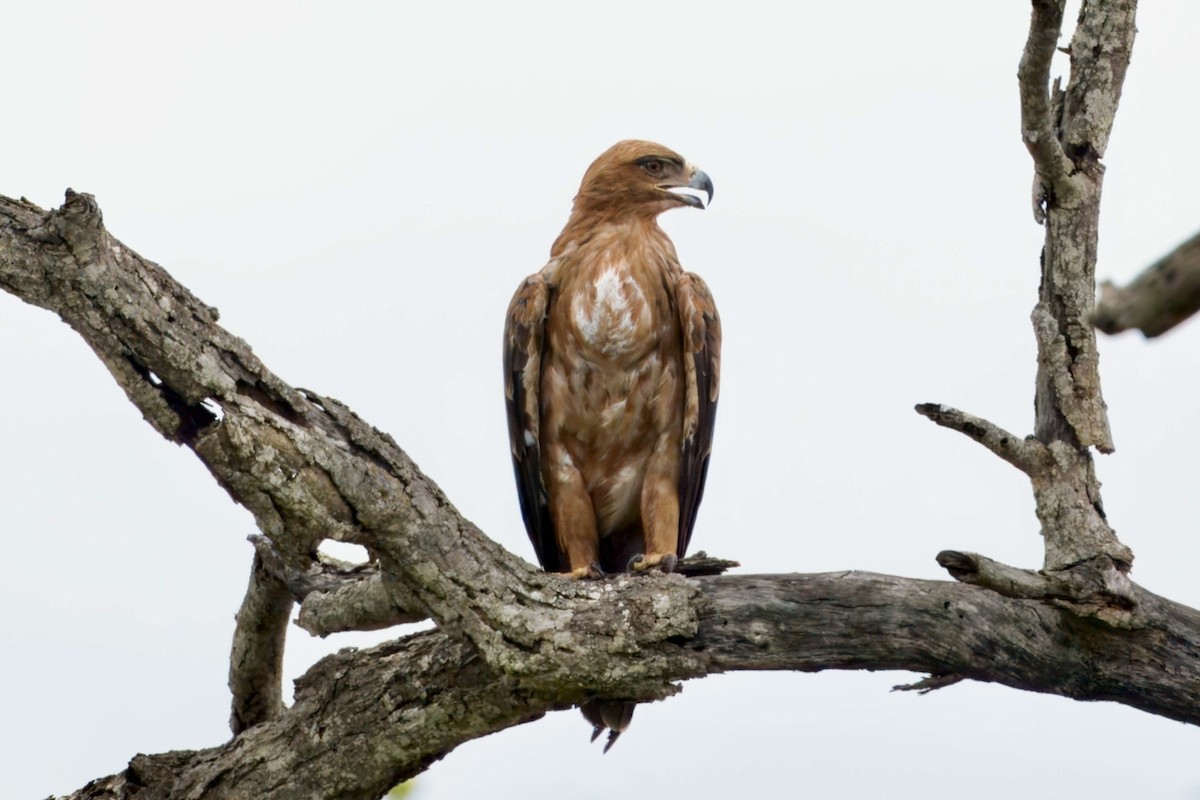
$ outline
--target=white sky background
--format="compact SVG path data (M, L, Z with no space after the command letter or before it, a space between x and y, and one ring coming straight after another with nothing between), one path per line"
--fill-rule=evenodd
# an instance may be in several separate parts
M1031 164L1019 138L1016 69L1028 22L1028 2L873 3L713 4L606 3L585 12L572 5L341 3L13 3L0 16L0 47L6 66L0 193L57 207L67 186L96 194L110 231L222 311L222 321L286 381L338 397L395 439L483 531L532 561L509 471L499 361L501 318L518 280L542 266L587 164L618 138L651 138L676 149L713 176L713 207L664 216L685 266L709 280L725 322L723 392L709 483L692 547L741 560L746 572L866 570L945 579L933 556L943 548L978 551L1011 564L1040 567L1042 550L1027 479L976 444L915 415L915 402L948 402L1022 434L1031 431L1035 349L1028 318L1035 299L1042 232L1030 215ZM0 491L5 577L0 583L0 796L36 799L120 770L134 753L213 746L228 737L227 649L251 560L252 517L229 499L190 452L164 442L129 403L79 337L49 314L0 293ZM679 697L639 709L633 727L604 758L577 712L563 713L462 746L418 779L419 798L699 797L1200 797L1197 729L1112 704L1084 704L981 684L960 684L924 697L888 692L917 674L830 673L725 675L687 684ZM1134 334L1101 342L1104 386L1118 451L1098 463L1109 519L1137 555L1134 577L1153 591L1197 607L1199 328L1194 322L1150 345ZM1200 227L1197 156L1200 3L1147 1L1107 164L1099 275L1124 281ZM296 627L289 633L288 684L322 654L382 636L311 640Z

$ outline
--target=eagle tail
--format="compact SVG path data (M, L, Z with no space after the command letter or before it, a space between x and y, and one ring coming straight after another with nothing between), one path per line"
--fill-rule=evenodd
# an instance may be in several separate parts
M591 741L595 741L605 730L610 731L603 752L607 753L631 722L636 703L625 701L593 700L580 705L580 709L584 717L593 727Z

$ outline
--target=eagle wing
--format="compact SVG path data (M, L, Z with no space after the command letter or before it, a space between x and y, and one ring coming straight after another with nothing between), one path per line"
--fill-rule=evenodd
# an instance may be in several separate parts
M506 315L503 352L506 404L510 446L520 505L526 529L542 567L548 572L561 572L566 569L565 559L557 543L548 503L548 497L541 475L540 436L540 391L545 322L551 291L546 279L539 273L526 278L513 297Z
M684 272L677 280L675 290L683 340L683 360L685 379L682 456L678 491L680 508L677 553L679 557L685 556L703 494L709 462L719 390L721 332L719 316L707 285L698 275Z

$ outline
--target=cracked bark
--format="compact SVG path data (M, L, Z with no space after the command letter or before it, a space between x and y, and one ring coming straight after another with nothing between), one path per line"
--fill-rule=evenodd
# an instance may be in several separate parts
M1045 546L1043 572L1052 578L1043 585L1045 600L1062 603L1061 591L1071 591L1077 613L1103 618L1114 624L1128 624L1135 601L1127 576L1134 554L1118 540L1105 514L1091 449L1110 454L1114 447L1100 384L1098 354L1091 318L1095 292L1095 271L1104 157L1131 54L1135 30L1136 0L1084 0L1069 48L1070 76L1065 90L1050 76L1051 60L1061 33L1065 0L1033 0L1029 34L1018 71L1023 140L1034 162L1034 218L1045 227L1038 299L1031 316L1038 353L1033 436L1021 440L990 422L935 404L921 404L916 410L943 426L962 431L1023 471L1030 478ZM953 576L984 574L951 570Z
M1119 542L1104 513L1090 447L1107 454L1114 449L1100 384L1097 347L1090 321L1095 292L1095 273L1104 155L1117 109L1135 35L1136 0L1084 0L1070 47L1070 77L1065 93L1054 84L1054 106L1058 109L1052 153L1062 152L1073 165L1068 174L1052 174L1043 196L1046 234L1042 258L1042 279L1033 317L1038 353L1035 436L1053 451L1055 468L1032 481L1046 547L1045 570L1063 570L1097 559L1107 562L1112 570L1127 572L1134 554ZM1049 64L1039 73L1020 76L1023 118L1048 90ZM1036 171L1047 174L1044 151L1031 146ZM1030 30L1047 23L1040 19L1037 0Z
M286 586L265 567L261 556L256 556L253 561L247 593L236 616L235 633L231 649L229 685L233 699L230 723L232 732L236 734L258 723L278 718L285 710L282 695L282 664L287 627L293 603Z
M970 678L1085 700L1114 700L1190 723L1200 722L1200 614L1140 590L1138 607L1148 615L1144 628L1124 630L1036 600L1014 600L987 589L944 581L925 581L861 572L811 575L722 576L694 579L703 606L694 636L673 646L711 672L737 670L902 669L934 673L934 687ZM313 797L311 786L323 786L322 797L377 797L391 785L417 773L463 740L526 722L578 700L583 693L552 691L490 667L464 639L432 630L367 650L339 653L320 661L298 684L295 704L282 718L252 728L229 744L207 750L136 757L127 770L83 788L71 798L95 800L130 796L137 789L139 798L269 796L283 800ZM622 579L611 591L633 603L656 596L663 585L689 583L678 576L646 580Z

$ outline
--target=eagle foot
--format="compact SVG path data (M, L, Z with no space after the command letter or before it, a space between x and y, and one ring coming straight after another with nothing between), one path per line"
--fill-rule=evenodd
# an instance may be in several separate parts
M656 570L666 573L673 572L678 562L678 557L673 553L659 553L657 554L638 554L631 559L627 567L627 572L634 573L645 573Z
M569 579L574 580L601 580L605 578L606 574L601 568L597 562L592 562L588 566L577 568L568 572L560 574Z

